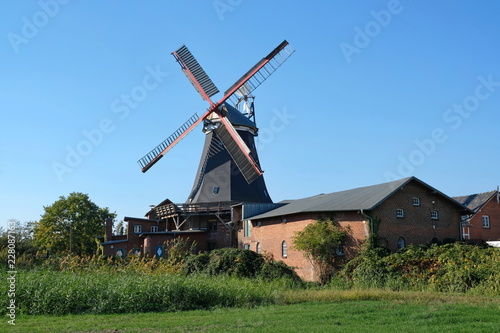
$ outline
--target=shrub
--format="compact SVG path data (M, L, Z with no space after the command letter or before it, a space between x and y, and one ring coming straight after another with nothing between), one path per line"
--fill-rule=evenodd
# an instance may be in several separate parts
M334 271L340 265L342 260L336 254L337 248L345 242L349 235L349 228L343 228L336 222L330 218L328 219L318 219L313 223L309 224L302 230L297 232L293 240L293 244L296 249L303 252L305 256L311 263L318 272L320 284L326 284L332 278Z
M458 243L439 245L434 244L429 247L411 246L392 254L380 248L366 249L361 251L357 257L347 264L337 278L336 285L341 278L356 287L387 288L394 290L427 290L443 292L469 292L490 295L500 295L500 248L484 248L477 246Z
M283 278L289 278L295 281L300 281L300 279L293 269L282 262L275 262L272 257L267 257L250 250L231 248L223 248L204 253L188 258L185 263L185 268L188 274L197 273L212 275L227 275L246 278L262 278L268 280Z

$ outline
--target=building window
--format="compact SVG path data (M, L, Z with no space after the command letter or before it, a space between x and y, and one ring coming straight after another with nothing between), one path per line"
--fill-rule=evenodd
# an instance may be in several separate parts
M116 252L116 256L122 258L124 258L125 254L125 249L117 249Z
M159 228L158 230L158 226L151 226L150 231L151 232L156 232L154 233L158 232Z
M287 221L287 220L286 216L282 216L281 219L281 223L286 223Z
M406 247L406 241L404 237L399 237L398 242L397 240L397 245L398 249L401 249Z
M413 198L412 202L413 206L420 206L420 199L417 197L413 197Z
M141 249L135 248L137 249L133 249L132 252L132 254L135 256L140 256L141 254Z
M282 244L282 257L286 258L287 256L287 245L286 241L283 241Z
M432 212L431 210L431 219L437 220L439 218L438 211L433 210Z
M134 225L134 233L142 233L142 225Z
M209 221L208 227L209 231L217 231L217 221L211 221L210 223Z
M261 252L261 243L259 242L257 242L256 247L256 251L259 255Z
M218 194L220 189L220 187L216 186L214 186L213 189L213 194Z
M250 244L244 244L244 249L246 250L250 250Z
M250 237L250 230L251 224L251 220L245 220L244 233L244 237Z
M470 240L470 228L467 226L462 226L462 240Z
M482 217L482 222L483 228L490 228L490 223L489 216L485 215L483 216Z
M397 209L396 212L396 217L399 218L403 218L404 216L404 210L402 209Z

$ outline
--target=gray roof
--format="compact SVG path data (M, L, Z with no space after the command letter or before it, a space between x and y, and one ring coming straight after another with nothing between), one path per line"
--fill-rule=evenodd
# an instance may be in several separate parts
M485 204L495 195L498 194L496 190L488 192L482 193L463 196L454 197L455 201L456 200L465 206L476 212Z
M409 177L402 179L385 183L326 194L322 194L302 199L281 201L284 205L280 207L258 215L252 216L251 219L258 219L308 212L328 212L337 211L372 210L399 189L411 181L416 181L425 186L435 191L451 201L461 207L460 203L433 188L415 177Z

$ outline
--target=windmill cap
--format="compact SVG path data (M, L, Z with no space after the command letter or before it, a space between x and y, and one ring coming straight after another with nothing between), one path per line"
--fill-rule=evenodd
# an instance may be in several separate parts
M257 130L256 123L251 120L244 115L238 110L232 106L225 102L224 106L225 106L227 110L227 114L226 116L234 127L236 125L242 126L246 126L254 129Z

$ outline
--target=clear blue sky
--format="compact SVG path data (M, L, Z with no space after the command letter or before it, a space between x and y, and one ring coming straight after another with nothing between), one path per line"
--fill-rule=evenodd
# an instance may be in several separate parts
M208 106L193 89L170 54L185 43L222 92L285 38L297 52L255 92L257 121L262 133L257 145L269 192L275 202L375 184L413 175L450 196L492 191L500 182L499 126L500 122L500 3L496 1L266 1L233 0L207 1L120 1L43 0L3 2L0 14L0 91L2 120L0 127L0 226L6 226L8 220L37 221L47 205L72 192L86 192L95 203L117 212L119 220L126 216L143 216L150 206L168 198L176 202L185 202L194 181L204 140L199 127L149 171L143 175L136 161L170 134L195 112L202 113Z

